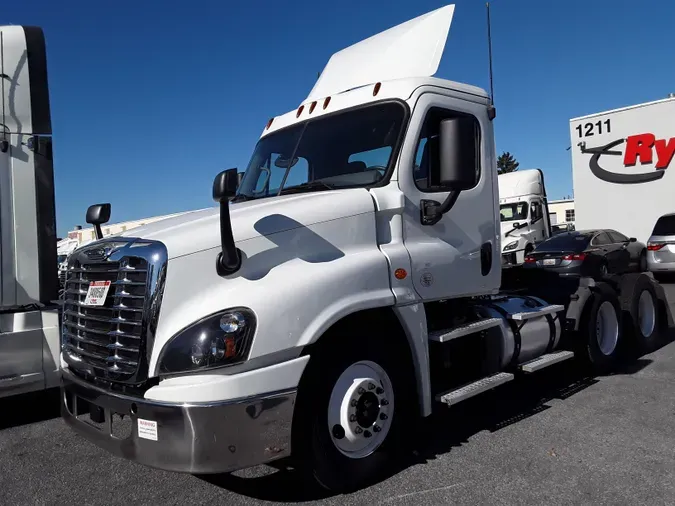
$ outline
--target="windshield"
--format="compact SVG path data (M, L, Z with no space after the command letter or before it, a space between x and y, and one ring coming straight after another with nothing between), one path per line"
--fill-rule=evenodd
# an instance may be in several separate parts
M393 160L392 155L401 135L405 112L403 105L395 101L373 105L319 118L285 128L262 138L258 143L240 185L236 199L267 197L293 191L303 191L373 185L383 178Z
M519 203L504 204L500 205L500 219L502 222L506 221L523 220L527 219L528 208L528 204L525 202L517 202Z

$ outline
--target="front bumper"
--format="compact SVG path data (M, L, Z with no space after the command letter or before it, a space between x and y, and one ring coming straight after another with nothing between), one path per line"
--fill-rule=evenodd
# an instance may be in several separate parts
M182 404L153 401L112 392L87 383L65 369L62 373L61 392L61 413L66 423L79 434L100 447L114 454L147 466L173 471L191 473L224 473L265 463L290 455L291 428L296 391L291 390L217 403ZM86 415L78 415L78 400L100 408L105 417L101 429L86 420ZM121 421L130 422L130 433L122 438L114 434L113 424L120 421L119 415L125 415Z

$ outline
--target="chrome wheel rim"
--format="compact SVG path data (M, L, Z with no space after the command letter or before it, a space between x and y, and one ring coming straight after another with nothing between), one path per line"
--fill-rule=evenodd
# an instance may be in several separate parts
M614 306L608 301L604 301L599 307L596 319L596 339L600 350L603 355L609 356L615 351L618 340L619 331L618 320Z
M641 332L644 337L649 337L653 334L656 324L656 311L653 298L651 294L648 290L643 290L639 298L638 305L638 324Z
M391 427L394 410L394 395L392 382L384 369L373 361L360 361L351 365L340 375L332 390L328 407L328 429L335 447L344 455L353 459L365 458L377 450L385 440Z

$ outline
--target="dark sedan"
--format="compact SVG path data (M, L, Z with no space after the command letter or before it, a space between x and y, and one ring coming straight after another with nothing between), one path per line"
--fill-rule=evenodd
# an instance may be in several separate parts
M560 233L542 242L526 257L524 267L529 268L540 268L566 276L578 276L603 277L609 274L615 274L636 271L643 272L647 270L646 251L646 246L633 238L629 238L616 231L606 229L604 230L584 230Z

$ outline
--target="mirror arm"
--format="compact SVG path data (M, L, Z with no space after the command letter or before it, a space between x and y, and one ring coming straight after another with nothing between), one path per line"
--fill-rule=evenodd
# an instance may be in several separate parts
M434 225L440 221L443 215L452 209L456 202L460 194L460 190L452 190L442 203L432 200L421 199L420 205L421 223L428 226Z
M220 201L220 221L221 243L221 252L217 255L216 269L219 276L226 276L238 271L241 265L241 252L235 245L233 237L232 228L229 210L229 200Z
M95 235L97 240L103 238L102 229L101 230L101 225L97 223L98 224L94 224Z

